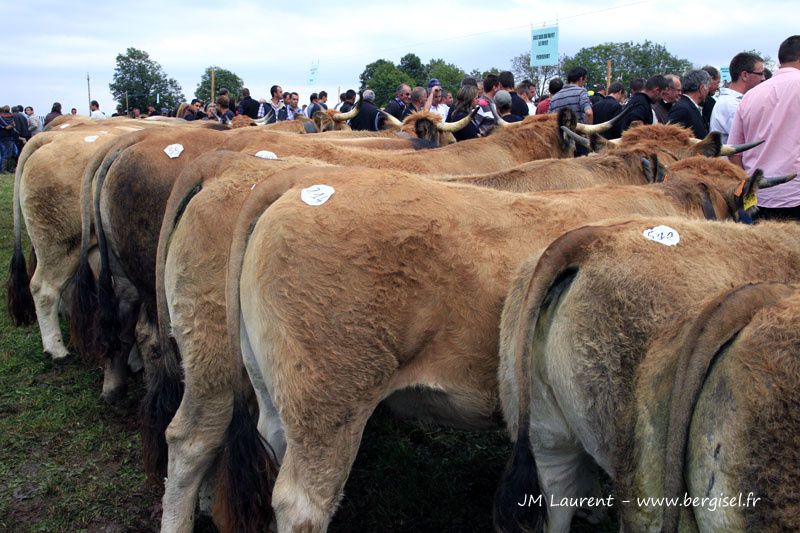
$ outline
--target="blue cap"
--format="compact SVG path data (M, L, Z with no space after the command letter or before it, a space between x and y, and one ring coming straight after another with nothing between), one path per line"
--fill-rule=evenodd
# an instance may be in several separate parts
M432 78L428 83L428 87L429 89L434 87L435 86L441 86L441 84L439 80L435 78Z

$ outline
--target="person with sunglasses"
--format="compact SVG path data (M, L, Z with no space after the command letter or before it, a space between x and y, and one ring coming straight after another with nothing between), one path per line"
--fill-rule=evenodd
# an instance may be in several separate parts
M722 142L727 143L734 115L744 95L751 89L764 80L764 63L762 58L750 52L740 52L732 58L729 68L732 82L726 87L721 87L719 96L712 112L710 123L710 131L716 131L720 133Z
M800 87L800 35L792 35L781 43L778 54L780 66L771 79L758 84L745 94L734 116L728 143L735 144L764 140L763 144L741 154L731 156L731 160L740 165L750 174L760 168L766 176L782 176L800 173ZM795 179L782 185L758 191L758 218L793 220L800 220L800 180Z
M410 100L411 92L411 87L404 83L397 87L395 96L384 109L385 112L393 116L399 120L402 120L405 109Z

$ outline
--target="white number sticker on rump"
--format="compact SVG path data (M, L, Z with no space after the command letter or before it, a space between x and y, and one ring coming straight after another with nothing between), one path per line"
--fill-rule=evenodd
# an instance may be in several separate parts
M301 193L301 200L309 205L316 206L322 205L328 201L335 191L333 187L326 185L319 184L302 190Z
M99 137L98 135L92 135L84 138L84 141L88 143L91 143L96 141Z
M182 152L185 148L180 144L173 144L166 147L163 151L171 158L177 158Z
M265 150L261 150L256 153L255 156L260 158L267 159L278 159L277 155L273 152Z
M643 232L643 236L648 239L667 246L674 246L678 244L680 240L680 236L676 230L667 226L661 225L648 229Z

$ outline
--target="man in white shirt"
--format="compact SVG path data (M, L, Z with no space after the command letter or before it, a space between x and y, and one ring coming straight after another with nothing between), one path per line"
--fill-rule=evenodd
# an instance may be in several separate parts
M734 115L745 93L760 83L764 80L764 64L761 58L753 53L741 52L732 58L729 69L732 81L727 88L723 87L712 112L710 123L710 131L720 132L722 142L727 143Z
M438 79L434 78L429 81L428 86L429 94L425 109L439 114L442 118L443 123L448 115L449 107L441 101L443 93L441 85Z
M105 113L99 110L99 103L95 100L91 100L90 107L91 111L90 116L93 119L102 119L106 118Z

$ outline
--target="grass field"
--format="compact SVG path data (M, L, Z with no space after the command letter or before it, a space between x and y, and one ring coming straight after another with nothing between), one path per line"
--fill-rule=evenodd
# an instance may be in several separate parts
M140 375L121 406L109 407L99 400L102 376L99 367L71 358L66 364L54 365L42 352L37 326L14 328L6 314L5 293L0 322L0 531L96 532L156 531L159 526L161 488L147 483L142 472L136 413L143 390ZM331 531L491 531L491 501L501 471L511 448L503 432L473 433L452 431L399 420L380 409L368 424L359 454L345 490L345 498L331 526ZM12 214L13 175L0 173L0 262L6 270L12 249ZM596 531L596 527L575 522L575 531ZM196 530L214 531L209 521L200 521Z

